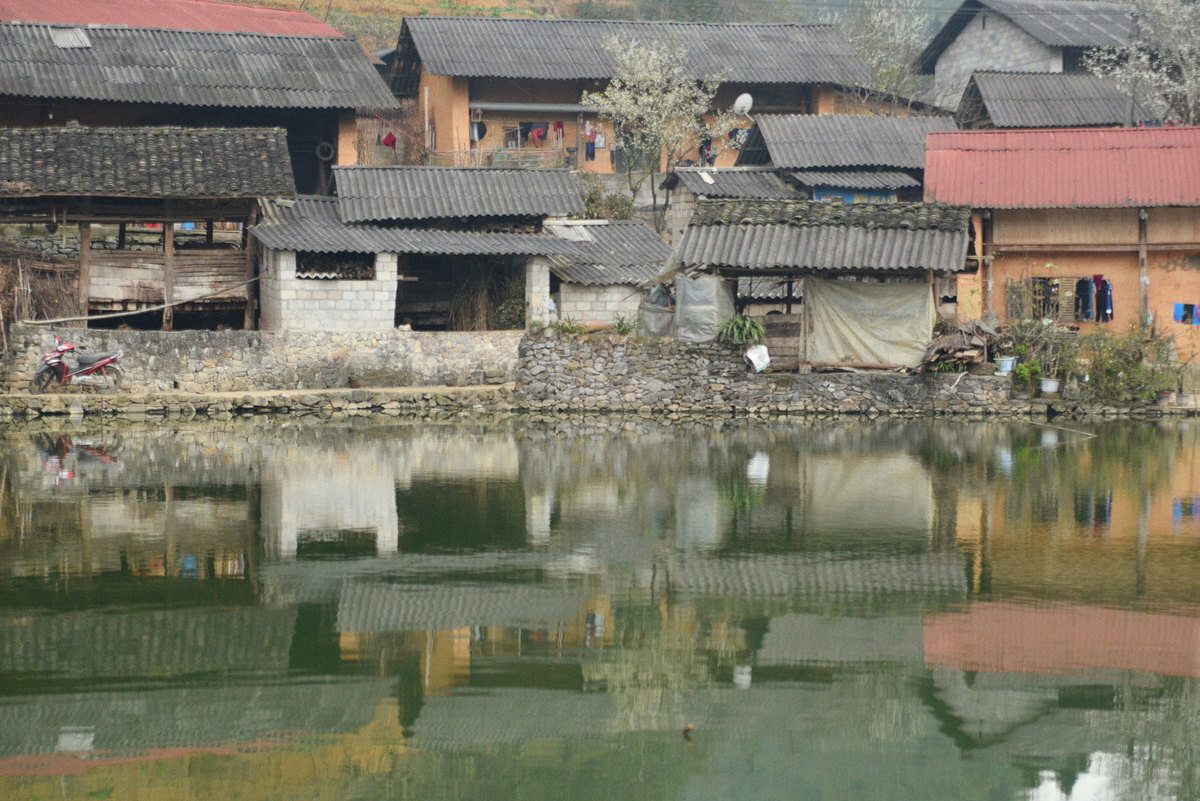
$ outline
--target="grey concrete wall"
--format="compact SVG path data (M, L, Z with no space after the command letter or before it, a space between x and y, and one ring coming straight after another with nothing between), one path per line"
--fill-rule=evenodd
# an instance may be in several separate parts
M956 109L972 72L979 70L1003 70L1029 72L1062 72L1062 49L1043 44L1004 17L984 9L971 20L938 59L935 65L935 102L942 107Z
M124 388L134 392L200 392L347 387L352 379L363 387L383 386L462 385L506 382L514 380L520 331L465 332L410 332L390 328L371 331L176 331L116 331L58 328L58 333L90 353L123 350ZM41 361L41 355L52 346L53 334L46 326L14 325L10 333L10 348L2 370L6 388L22 392Z
M590 286L575 284L561 284L557 303L560 319L570 318L580 323L613 323L619 314L630 320L636 317L643 293L638 288L628 285L612 285Z

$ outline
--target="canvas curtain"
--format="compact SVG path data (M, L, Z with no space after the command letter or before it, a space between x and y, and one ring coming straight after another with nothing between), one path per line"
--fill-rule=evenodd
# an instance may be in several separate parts
M864 283L808 278L804 286L804 303L811 322L804 358L811 362L894 364L909 367L918 366L931 339L936 314L931 287L926 283Z

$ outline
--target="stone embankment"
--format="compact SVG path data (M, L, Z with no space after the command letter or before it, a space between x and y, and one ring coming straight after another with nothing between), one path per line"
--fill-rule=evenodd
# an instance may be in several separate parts
M1166 405L1147 405L1128 408L1086 405L1054 398L1013 399L1009 377L962 374L915 374L891 372L755 373L749 372L738 349L716 343L695 344L671 340L599 335L571 335L549 328L531 331L521 344L516 393L520 407L543 412L620 412L647 415L692 415L845 414L916 416L943 415L996 416L1110 416L1157 417L1167 414L1184 414L1190 410Z

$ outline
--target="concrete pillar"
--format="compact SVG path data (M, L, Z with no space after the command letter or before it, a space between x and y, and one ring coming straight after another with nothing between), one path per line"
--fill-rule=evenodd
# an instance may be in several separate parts
M550 313L550 271L548 258L540 256L530 256L526 263L525 312L526 326L536 323L550 323L556 321L556 316Z

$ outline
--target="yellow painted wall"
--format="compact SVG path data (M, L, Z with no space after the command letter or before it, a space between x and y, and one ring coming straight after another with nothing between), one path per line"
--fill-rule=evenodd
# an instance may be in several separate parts
M1138 218L1136 209L1007 209L994 212L993 240L998 248L1006 244L1037 244L1042 243L1065 244L1136 244L1138 240Z

